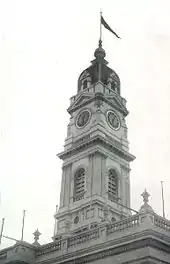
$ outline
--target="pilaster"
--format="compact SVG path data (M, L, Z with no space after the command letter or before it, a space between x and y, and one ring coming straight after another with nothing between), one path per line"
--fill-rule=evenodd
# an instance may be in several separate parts
M130 170L129 167L125 166L126 165L121 165L121 169L122 185L122 201L123 205L130 207L130 193L129 178L129 174Z
M93 185L92 194L95 195L101 195L102 183L102 158L101 154L97 152L97 153L94 154L92 162L93 162L93 171L92 173L93 177L92 175L93 179L92 177Z
M72 172L71 167L72 169L72 164L68 164L70 165L64 167L63 169L64 171L63 170L65 181L64 196L64 206L68 206L70 202L71 185L71 178Z
M60 199L60 207L61 209L64 205L64 200L65 186L65 170L63 166L62 171L62 175L61 184Z

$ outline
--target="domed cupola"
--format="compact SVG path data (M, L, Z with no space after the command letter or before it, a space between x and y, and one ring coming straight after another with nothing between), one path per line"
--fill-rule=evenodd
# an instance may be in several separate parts
M100 39L98 48L96 49L94 54L95 58L92 62L91 60L92 65L88 68L82 72L78 80L78 92L81 92L88 88L89 88L96 83L100 81L110 89L120 94L120 81L119 76L116 74L117 73L107 66L108 62L104 59L106 55L105 51L102 47L102 42Z

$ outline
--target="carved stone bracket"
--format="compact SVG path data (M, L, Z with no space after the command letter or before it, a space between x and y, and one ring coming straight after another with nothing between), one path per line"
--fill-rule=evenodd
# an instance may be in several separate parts
M131 170L130 168L123 164L120 164L121 168L125 171L129 173Z

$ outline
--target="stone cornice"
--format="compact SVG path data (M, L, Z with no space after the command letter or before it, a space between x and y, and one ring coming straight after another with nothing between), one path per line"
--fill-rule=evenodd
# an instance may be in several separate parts
M156 263L160 264L160 259L157 258L152 256L153 257L149 256L146 256L148 257L140 257L137 259L124 262L122 263L125 264L130 264L135 263L139 264L137 263L148 264L157 264L154 262L158 262ZM167 264L170 262L166 262L161 260L161 264Z
M48 264L56 262L63 263L65 262L71 264L78 263L76 264L83 263L87 263L98 259L102 259L106 257L111 256L129 251L136 250L145 247L150 247L158 249L168 253L170 253L170 238L166 239L166 235L162 238L161 234L158 233L152 230L147 230L140 232L119 238L119 239L114 240L114 245L112 240L104 243L101 243L95 246L77 250L73 252L69 253L66 253L61 256L59 256L56 258L50 259L43 261L37 262L40 263ZM88 255L85 254L88 252Z
M112 143L105 139L100 136L95 136L97 137L94 137L89 140L88 141L81 144L76 147L74 147L68 150L62 152L58 154L58 157L61 159L65 159L71 156L76 154L81 151L84 151L85 149L85 148L96 145L101 145L105 147L111 151L114 151L115 155L116 154L125 160L129 162L134 160L135 158L136 157L126 151L122 148L118 147L114 141Z
M89 197L84 198L83 203L82 200L78 201L76 205L75 203L75 207L69 210L67 206L66 210L59 209L59 211L57 213L57 217L69 215L67 214L69 213L77 212L77 209L81 207L81 210L83 210L89 207L89 206L93 206L95 204L99 205L97 206L102 206L106 205L106 201L105 198L98 196L93 196L93 198ZM107 201L111 203L107 205L110 211L112 211L113 209L114 212L119 214L120 213L120 209L116 208L117 205L117 207L122 206L127 210L132 210L137 213L139 213L138 212L132 209L126 207L119 203L112 202L109 200ZM122 214L124 214L124 216L127 216L126 212L122 211Z

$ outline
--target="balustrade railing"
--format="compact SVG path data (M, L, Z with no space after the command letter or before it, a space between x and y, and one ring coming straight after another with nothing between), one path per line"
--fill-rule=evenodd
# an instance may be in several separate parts
M170 231L170 221L167 220L159 216L155 215L154 218L154 223L156 226L161 228L167 231Z
M101 228L103 228L103 226L88 230L79 234L76 234L71 237L68 238L63 240L61 239L57 241L39 247L39 251L37 252L37 256L40 256L48 253L54 251L59 251L63 249L61 248L70 248L76 245L80 244L96 239L101 238L99 237L103 235L100 232ZM127 230L131 228L134 228L140 225L141 221L140 218L140 214L136 214L131 217L129 217L120 221L115 222L111 224L106 225L106 236L108 236L116 232L120 232L124 230ZM154 225L167 231L170 231L170 221L156 215L153 215L154 219L153 225L154 223ZM64 243L66 245L63 247Z
M56 241L58 242L53 242L43 246L41 246L41 250L37 252L37 256L40 256L48 253L53 251L57 251L61 250L61 241Z
M94 230L93 230L77 235L70 238L68 238L68 247L71 247L77 244L78 244L89 241L90 240L99 238L99 228L98 228Z
M135 215L130 218L125 219L121 221L116 222L107 226L107 235L111 234L112 233L124 230L130 228L134 227L139 225L139 215Z

